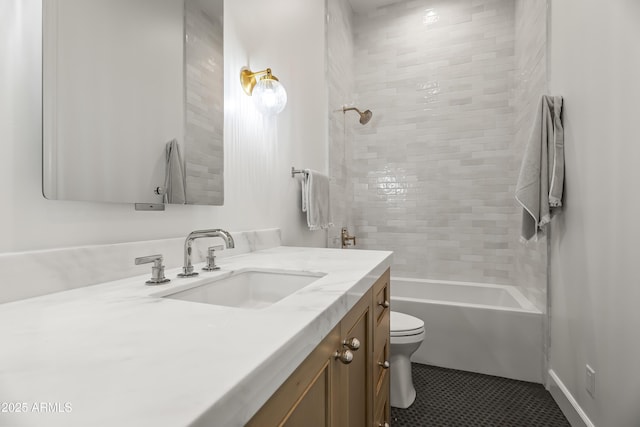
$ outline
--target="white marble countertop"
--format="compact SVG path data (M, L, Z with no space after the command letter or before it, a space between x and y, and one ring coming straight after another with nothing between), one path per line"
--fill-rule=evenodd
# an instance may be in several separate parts
M178 269L168 270L169 284L155 287L145 285L146 275L13 302L0 305L0 426L184 426L188 425L243 426L391 263L391 252L283 247L277 247L220 260L221 271L201 274L198 278L176 279ZM314 283L269 307L258 310L239 309L156 297L151 295L196 280L205 280L243 268L256 268L327 273Z

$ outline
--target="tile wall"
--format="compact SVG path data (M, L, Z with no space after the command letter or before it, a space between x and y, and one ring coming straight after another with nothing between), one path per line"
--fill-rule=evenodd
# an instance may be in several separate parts
M514 212L513 193L516 177L513 169L514 143L514 75L516 71L514 32L514 2L510 0L418 0L399 2L354 17L356 90L361 107L373 110L373 118L369 125L355 128L353 144L353 215L360 248L394 250L394 274L402 276L512 284L516 281L513 241L518 241L511 222Z
M357 236L359 249L393 249L395 275L518 285L543 312L546 304L546 239L524 246L519 241L521 211L513 196L521 159L539 97L546 89L546 3L541 0L421 0L399 2L367 12L353 13L345 0L328 0L328 62L330 137L330 170L333 181L332 203L336 226L349 225ZM362 127L354 117L335 114L335 108L345 104L373 110L373 121ZM329 246L336 242L329 235Z
M223 137L224 79L214 77L224 73L223 50L223 25L219 17L210 17L195 0L186 3L186 25L187 37L185 43L185 57L186 65L185 74L186 95L185 146L189 148L185 151L187 200L187 204L222 204L224 187L223 176Z
M328 247L340 247L341 243L339 238L341 227L346 226L352 229L351 212L351 201L353 197L353 188L349 183L349 170L352 159L351 147L354 131L354 124L357 124L357 114L351 112L347 117L342 110L343 105L351 105L355 102L354 45L352 29L353 25L353 13L348 2L343 0L327 0L327 64L329 137L329 175L331 179L331 203L334 227L329 230L328 237Z
M515 0L515 48L517 72L515 76L515 137L514 176L517 176L522 156L531 131L531 127L541 95L547 92L547 27L546 23L547 13L546 0ZM517 284L521 286L525 294L541 311L546 312L547 290L547 239L545 233L541 233L539 241L523 245L517 241L511 241L510 246L514 253ZM512 220L514 230L519 231L521 217L521 209L517 208Z

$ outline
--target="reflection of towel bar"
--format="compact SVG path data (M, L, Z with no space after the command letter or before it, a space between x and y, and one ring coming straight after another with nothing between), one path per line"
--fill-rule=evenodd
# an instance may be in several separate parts
M306 178L307 172L303 170L296 170L295 167L291 167L291 176L292 178L295 177L296 174L304 174Z

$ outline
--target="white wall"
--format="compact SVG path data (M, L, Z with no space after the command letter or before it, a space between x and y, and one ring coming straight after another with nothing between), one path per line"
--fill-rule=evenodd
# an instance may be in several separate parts
M67 246L111 243L184 236L193 229L219 227L234 231L274 227L282 228L283 243L291 245L325 246L327 233L308 231L299 207L299 184L290 177L289 169L292 165L323 170L327 168L326 139L326 90L324 82L324 1L275 0L267 3L255 0L227 1L225 5L225 206L168 206L165 212L135 212L132 205L53 201L45 200L41 194L41 0L5 0L0 3L0 129L2 153L0 160L0 253ZM254 111L249 98L242 91L238 82L240 68L246 64L256 69L271 68L288 90L289 104L277 120L266 122Z
M566 186L564 213L553 222L551 233L551 343L550 366L594 424L601 427L636 427L640 425L640 375L637 370L640 359L640 283L638 267L640 260L640 200L638 189L640 178L640 4L635 0L566 0L551 2L551 92L565 96L564 122L565 126ZM596 392L593 398L585 390L585 366L588 362L596 370Z

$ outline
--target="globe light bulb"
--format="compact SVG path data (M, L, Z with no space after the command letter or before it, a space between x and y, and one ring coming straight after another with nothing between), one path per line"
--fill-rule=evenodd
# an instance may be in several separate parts
M285 107L287 102L287 93L282 84L278 80L267 78L262 78L257 83L253 90L252 96L254 104L261 113L266 116L271 116L279 114Z

